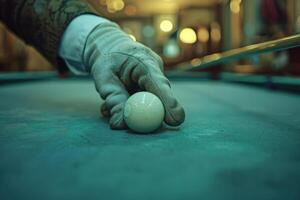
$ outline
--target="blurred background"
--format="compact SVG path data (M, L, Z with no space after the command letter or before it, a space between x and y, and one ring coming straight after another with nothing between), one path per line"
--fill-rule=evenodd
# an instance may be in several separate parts
M172 70L179 64L183 62L189 62L193 65L197 65L199 58L213 53L220 52L256 43L284 37L293 34L300 33L300 0L294 0L89 0L93 7L98 10L101 15L118 23L133 39L150 47L164 59L166 70ZM300 54L300 49L296 48L291 50L254 56L239 61L216 67L207 70L252 74L269 74L295 76L300 76ZM7 30L0 23L0 72L15 71L43 71L56 70L33 48L26 45Z

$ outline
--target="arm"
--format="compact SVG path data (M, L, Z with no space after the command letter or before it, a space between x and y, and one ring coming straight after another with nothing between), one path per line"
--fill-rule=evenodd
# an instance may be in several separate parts
M67 42L70 35L68 29L72 27L72 22L76 23L76 16L95 12L87 4L79 0L0 0L1 10L0 16L6 23L9 27L28 43L33 44L51 63L56 63L58 52L70 68L85 73L90 73L93 77L98 92L105 102L102 107L102 111L109 114L111 128L120 129L126 128L124 121L123 111L125 102L131 93L135 91L144 90L154 93L162 100L166 111L165 122L170 125L175 126L179 125L184 121L185 115L183 109L176 99L171 90L170 83L163 74L163 63L160 57L150 49L139 43L132 41L127 34L122 31L115 23L102 19L98 22L90 27L92 29L80 40L84 42L78 54L73 54L71 42ZM78 41L76 36L71 36L70 41ZM78 19L83 19L81 15ZM82 23L76 26L82 26ZM80 60L77 59L79 54Z
M8 0L0 0L0 20L4 22L8 27L10 29L26 42L38 49L51 63L56 64L58 52L57 51L59 47L61 37L64 31L73 18L85 13L96 13L86 2L79 0Z

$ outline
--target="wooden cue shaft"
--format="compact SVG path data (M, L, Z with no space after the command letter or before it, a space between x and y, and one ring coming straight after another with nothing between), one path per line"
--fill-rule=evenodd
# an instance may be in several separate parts
M261 43L251 45L235 49L223 52L224 53L217 53L210 55L205 56L201 58L196 58L196 63L192 64L188 62L181 64L175 67L175 71L188 71L198 69L204 69L219 64L228 63L226 62L232 61L251 56L268 52L273 52L293 48L300 46L300 34L297 34L279 39Z

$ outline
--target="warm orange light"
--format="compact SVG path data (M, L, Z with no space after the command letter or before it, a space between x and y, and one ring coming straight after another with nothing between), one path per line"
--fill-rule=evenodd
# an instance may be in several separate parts
M206 43L209 39L209 33L207 29L203 27L204 28L200 28L198 31L198 40L201 42Z
M220 42L221 38L221 33L220 26L217 22L213 22L211 26L211 31L210 36L211 34L211 40L214 42Z
M124 11L126 15L131 16L135 15L137 11L137 8L135 6L131 5L128 5L126 6Z

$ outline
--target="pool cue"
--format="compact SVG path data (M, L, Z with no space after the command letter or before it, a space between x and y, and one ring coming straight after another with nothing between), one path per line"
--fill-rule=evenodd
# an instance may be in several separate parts
M187 71L201 69L205 69L215 65L222 64L232 61L234 61L251 56L264 53L284 50L300 46L300 34L299 34L265 42L251 45L239 48L226 51L222 53L217 53L210 55L205 56L201 58L196 58L195 63L187 62L177 65L173 71Z

